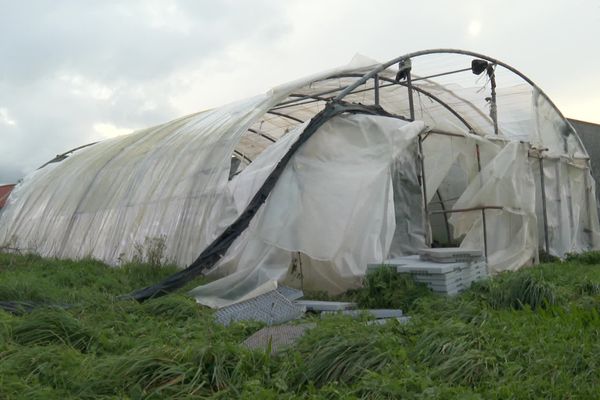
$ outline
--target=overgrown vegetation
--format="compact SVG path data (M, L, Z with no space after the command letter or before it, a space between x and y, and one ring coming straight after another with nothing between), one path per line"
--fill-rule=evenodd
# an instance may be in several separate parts
M415 302L419 299L430 295L431 293L424 283L416 283L409 274L397 274L394 268L383 266L366 275L364 282L364 286L361 290L350 291L346 296L350 299L358 303L359 306L365 308L399 308L406 311L410 310Z
M239 323L226 328L214 323L211 311L200 307L182 292L143 303L116 300L117 296L161 279L175 270L171 267L144 264L129 264L116 270L94 260L62 261L27 255L0 254L0 299L70 304L67 308L51 307L18 316L0 311L0 399L82 399L103 398L158 399L170 398L353 399L531 399L535 398L588 399L600 397L600 255L594 253L501 275L478 284L464 294L451 298L434 295L405 276L381 269L366 278L365 288L342 295L369 307L400 307L413 317L410 323L402 325L394 321L383 325L367 325L364 319L354 320L340 316L313 319L317 327L309 331L295 347L276 355L245 349L239 343L262 326L256 323Z

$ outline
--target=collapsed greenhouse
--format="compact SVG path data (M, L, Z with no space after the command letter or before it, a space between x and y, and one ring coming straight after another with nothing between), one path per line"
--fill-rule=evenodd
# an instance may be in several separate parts
M114 265L131 258L138 247L160 241L166 260L186 268L168 280L138 293L138 299L169 291L201 273L218 279L191 292L206 305L225 304L276 282L334 293L359 285L367 265L393 257L414 254L427 247L458 246L483 250L491 274L537 263L540 251L556 256L599 248L599 227L595 191L588 155L576 131L542 90L518 70L493 58L463 50L439 49L411 53L382 64L358 55L346 66L274 88L268 93L64 153L23 179L10 196L0 218L0 244L59 258L93 257Z

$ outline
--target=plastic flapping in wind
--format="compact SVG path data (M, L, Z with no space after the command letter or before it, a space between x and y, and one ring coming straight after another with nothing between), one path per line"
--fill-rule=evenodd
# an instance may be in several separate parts
M101 142L77 152L60 163L50 164L30 174L15 188L0 219L0 242L45 255L67 258L95 257L113 265L136 256L136 247L152 245L151 240L163 240L166 261L180 265L188 265L218 234L220 229L233 219L222 206L229 175L232 154L242 135L252 123L296 88L307 84L321 75L279 87L268 93L212 110L191 115L165 124ZM358 60L347 68L360 68L370 64L369 60ZM343 67L328 74L342 72Z
M343 115L330 120L296 153L267 200L248 228L213 271L214 275L228 275L222 279L194 290L192 294L209 306L222 306L238 299L240 295L272 280L284 281L295 286L299 284L316 290L339 291L358 286L367 264L381 261L387 257L396 229L393 179L395 163L407 162L415 168L415 154L408 145L424 130L424 124L378 116L356 115ZM246 194L235 190L238 186L245 188L259 181L280 158L304 127L300 127L263 153L232 182L234 196L233 203L246 204ZM289 271L294 263L297 270Z
M382 261L390 256L413 254L423 247L455 245L484 249L491 272L516 269L537 261L540 249L561 257L568 253L598 248L600 236L595 193L586 152L574 129L539 88L515 69L495 59L465 51L444 49L415 52L382 64L360 57L344 67L281 86L269 93L84 148L27 176L14 190L0 218L0 244L52 256L74 258L91 256L113 264L133 258L141 248L157 244L167 260L222 279L192 291L201 302L217 307L272 288L277 281L314 290L339 291L358 285L368 263ZM143 295L150 296L172 289L195 274L182 274ZM366 113L343 109L327 113L339 102L369 107ZM476 76L470 67L473 60L486 64L485 72ZM405 66L408 59L412 69L398 74L397 64Z

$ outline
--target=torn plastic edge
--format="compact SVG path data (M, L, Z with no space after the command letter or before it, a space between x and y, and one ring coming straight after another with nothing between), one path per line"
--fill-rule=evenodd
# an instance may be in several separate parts
M158 283L119 297L123 300L133 299L142 302L151 298L160 297L180 288L193 279L211 268L222 258L233 243L249 225L251 221L268 197L291 158L300 147L326 122L335 116L345 113L378 115L396 118L400 118L385 111L380 105L367 105L348 103L339 100L328 103L324 109L313 117L308 125L288 151L280 160L275 168L269 175L256 193L240 216L231 224L209 245L205 248L195 261L186 268L172 275Z

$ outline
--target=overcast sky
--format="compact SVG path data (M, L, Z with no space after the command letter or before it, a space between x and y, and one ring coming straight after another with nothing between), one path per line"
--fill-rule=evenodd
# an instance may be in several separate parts
M357 53L384 61L415 50L444 47L461 48L484 53L517 67L542 87L568 117L600 123L600 0L532 1L426 1L330 0L198 1L84 1L32 1L0 0L0 184L16 181L59 153L80 145L157 124L190 113L263 92L280 83L346 63Z

